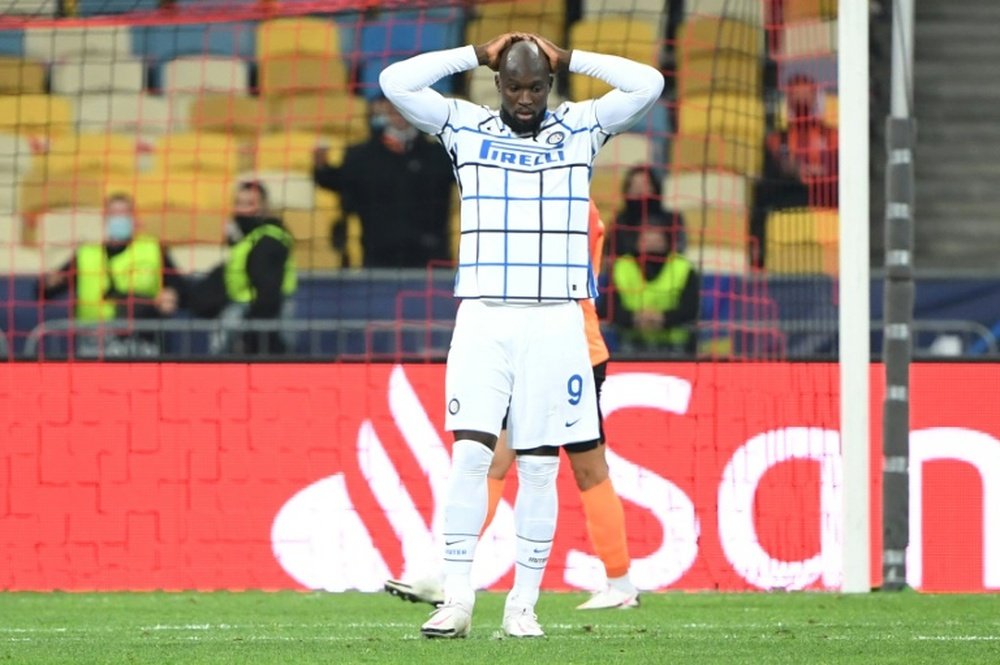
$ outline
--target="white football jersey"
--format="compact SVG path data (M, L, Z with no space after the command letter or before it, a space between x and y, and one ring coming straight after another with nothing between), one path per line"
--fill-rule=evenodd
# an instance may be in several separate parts
M548 112L535 136L519 137L501 119L498 112L463 100L449 100L451 107L448 121L438 136L452 158L461 194L461 229L455 295L461 298L479 298L518 302L564 301L596 297L596 292L588 245L588 224L590 171L595 154L611 135L603 131L595 118L593 101L577 103L567 102Z

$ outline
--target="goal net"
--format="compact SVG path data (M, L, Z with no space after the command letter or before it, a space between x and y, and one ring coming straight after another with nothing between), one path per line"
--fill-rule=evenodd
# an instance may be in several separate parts
M447 450L442 442L441 365L380 362L444 359L455 313L452 266L458 242L457 190L435 166L445 155L403 157L414 140L379 100L378 74L386 65L417 53L477 43L509 30L538 33L563 46L629 57L662 70L666 92L638 124L609 142L594 162L590 193L607 227L598 303L613 359L607 406L612 473L625 499L637 574L646 586L720 589L836 587L838 477L836 366L771 361L836 358L837 186L836 3L829 0L557 0L384 2L347 0L0 0L0 276L0 321L8 359L132 358L221 360L235 357L226 344L251 332L287 349L286 359L329 361L330 365L93 365L16 365L36 404L50 404L82 440L118 441L119 416L76 420L80 404L101 413L105 390L132 432L126 445L78 454L79 442L53 444L68 456L46 456L57 484L85 494L96 482L124 483L122 500L136 504L108 529L110 542L156 528L162 543L139 555L151 574L137 583L187 588L289 586L272 555L300 586L376 589L381 575L401 575L427 541ZM281 220L297 279L278 326L191 311L210 290L202 286L165 311L156 292L102 270L96 282L80 247L99 247L114 233L108 197L124 194L134 204L134 230L162 244L171 261L164 273L210 279L228 260L245 183L264 185L267 213ZM615 277L617 262L630 255L651 280L657 253L685 257L697 290L694 312L675 326L691 344L661 346L662 336L637 334ZM568 532L546 586L581 587L594 564L575 497L564 511ZM69 587L128 588L129 574L65 572L10 574L6 586L37 589L53 578ZM437 91L496 108L494 73L481 68L439 81ZM557 78L549 107L606 93L604 83L570 73ZM227 521L215 509L236 506L248 481L261 517ZM127 480L160 476L173 513ZM180 564L192 556L199 549L226 572L220 578ZM261 565L250 578L221 562L249 559ZM64 514L89 504L58 493ZM130 292L107 310L109 284ZM15 475L22 462L0 456L0 467ZM562 496L577 496L569 475L561 480ZM510 510L500 510L497 529L509 527ZM121 349L123 337L153 344ZM97 464L106 451L123 466ZM307 520L332 515L321 529ZM319 481L316 468L338 470Z

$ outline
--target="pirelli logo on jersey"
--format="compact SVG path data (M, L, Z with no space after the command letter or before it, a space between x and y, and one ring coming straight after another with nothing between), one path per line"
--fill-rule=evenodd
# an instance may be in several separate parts
M505 164L525 166L541 166L565 161L565 153L561 144L552 146L538 145L526 145L520 142L502 141L491 139L483 139L479 155L479 159Z

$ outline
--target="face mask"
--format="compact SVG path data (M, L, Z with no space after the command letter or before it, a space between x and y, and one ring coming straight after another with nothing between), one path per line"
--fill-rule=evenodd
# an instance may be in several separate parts
M389 124L388 116L382 113L371 116L370 121L370 127L373 133L378 133L384 131Z
M107 240L114 242L121 242L128 241L132 236L134 224L132 218L127 215L114 215L107 218L105 230Z
M414 127L408 125L404 130L391 125L387 125L383 130L383 134L387 139L398 142L400 144L407 145L417 137L419 131Z

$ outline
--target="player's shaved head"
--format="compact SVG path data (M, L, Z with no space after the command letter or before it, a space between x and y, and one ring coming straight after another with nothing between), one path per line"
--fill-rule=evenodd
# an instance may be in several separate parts
M537 43L531 40L521 40L512 43L501 55L499 72L503 74L529 74L539 76L546 76L551 73L548 60Z
M500 56L499 70L496 80L497 88L501 95L501 119L518 134L525 134L535 132L543 120L547 107L552 78L548 59L537 43L529 38L512 43Z

